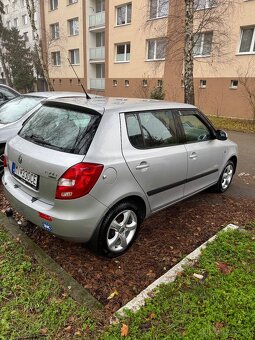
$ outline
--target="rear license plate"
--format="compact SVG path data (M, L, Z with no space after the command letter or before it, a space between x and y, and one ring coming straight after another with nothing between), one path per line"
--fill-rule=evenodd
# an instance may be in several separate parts
M12 166L12 173L15 177L19 179L26 184L34 189L38 189L39 177L39 176L29 171L22 168L23 167L17 166L13 161Z

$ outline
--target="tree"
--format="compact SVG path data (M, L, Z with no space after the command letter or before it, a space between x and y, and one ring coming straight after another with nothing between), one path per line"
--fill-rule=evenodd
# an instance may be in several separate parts
M20 35L18 29L13 27L13 28L9 30L5 29L2 38L2 46L4 50L4 56L5 60L9 66L11 73L14 87L18 90L27 92L32 90L34 81L32 60L31 55L30 49L26 47L25 39Z
M45 80L49 89L49 90L54 91L54 88L50 80L49 74L48 65L46 61L48 59L44 55L43 51L42 44L38 31L35 21L35 17L36 9L35 0L26 0L26 4L28 15L29 17L32 30L34 39L34 51L33 51L36 62L37 63L36 68L42 73Z

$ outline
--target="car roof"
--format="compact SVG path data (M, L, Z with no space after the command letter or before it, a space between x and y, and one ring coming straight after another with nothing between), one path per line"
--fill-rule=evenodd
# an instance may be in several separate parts
M80 92L56 91L47 91L43 92L33 92L25 94L23 95L25 96L29 96L42 97L47 99L50 98L54 98L71 97L77 97L77 96L86 98L86 96L84 93Z
M170 109L178 109L183 108L190 109L196 107L188 104L173 102L152 99L132 98L109 97L97 96L92 96L91 99L87 99L85 96L81 98L66 98L50 99L45 102L69 104L77 106L82 108L86 107L97 111L101 113L105 112L105 113L114 111L118 112L131 112L139 110L147 110Z

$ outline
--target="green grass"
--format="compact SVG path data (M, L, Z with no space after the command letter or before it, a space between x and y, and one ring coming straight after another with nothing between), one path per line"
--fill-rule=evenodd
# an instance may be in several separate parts
M0 339L9 339L31 337L37 338L43 335L47 338L51 339L55 337L64 338L65 334L70 336L75 334L85 336L87 331L93 331L94 324L87 309L80 306L65 293L55 278L46 273L44 269L27 256L20 244L9 237L6 232L0 229L0 334Z
M174 283L162 286L154 299L148 300L146 306L135 314L129 312L119 325L112 327L103 335L103 339L121 339L121 328L123 323L129 327L127 339L232 339L253 340L255 336L255 224L247 231L243 232L235 231L230 231L226 233L221 233L215 242L209 245L203 253L195 268L187 268L183 275L178 277ZM203 275L205 279L201 280L194 277L194 272Z
M255 121L244 120L238 119L227 118L212 116L208 117L215 127L215 128L220 129L233 131L246 132L255 133Z

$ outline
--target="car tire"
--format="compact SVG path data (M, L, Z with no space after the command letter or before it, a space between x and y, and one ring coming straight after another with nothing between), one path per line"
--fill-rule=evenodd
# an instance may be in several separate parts
M2 153L0 156L0 180L3 175L4 171L4 165L3 167L4 161L4 156Z
M103 220L98 238L98 245L97 249L99 254L107 257L112 258L120 256L126 252L131 246L135 240L142 222L142 217L143 215L138 206L134 202L130 201L125 201L127 202L122 202L112 208Z
M225 192L229 187L232 181L235 170L235 166L233 162L234 161L229 160L225 166L217 183L213 188L215 192L221 193Z

